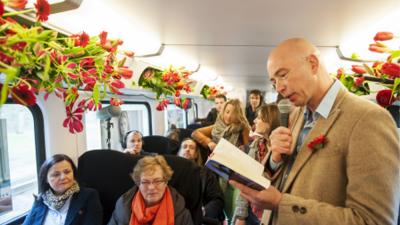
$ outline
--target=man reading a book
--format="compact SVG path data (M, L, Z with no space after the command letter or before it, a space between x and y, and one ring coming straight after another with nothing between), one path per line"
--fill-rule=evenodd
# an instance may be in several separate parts
M234 181L229 182L240 189L243 196L259 208L264 208L264 224L331 224L349 225L368 224L397 224L400 194L400 153L398 136L394 121L386 110L373 103L347 92L339 81L329 75L319 55L318 49L305 39L293 38L280 43L270 54L267 65L270 80L279 93L290 100L297 107L288 128L279 127L270 134L270 151L264 174L273 182L273 186L261 191L254 190Z

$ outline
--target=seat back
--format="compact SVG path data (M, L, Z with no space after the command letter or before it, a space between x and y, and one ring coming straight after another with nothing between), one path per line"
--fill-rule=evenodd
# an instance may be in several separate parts
M147 152L151 152L164 155L167 154L172 154L176 153L179 147L179 143L166 137L157 135L153 135L151 136L147 136L143 137L143 150Z
M114 209L117 199L124 193L134 185L134 183L130 175L138 160L145 156L135 156L112 150L93 150L84 153L78 160L78 180L84 186L94 188L99 192L100 198L103 208L103 222L107 224ZM190 212L195 224L201 224L201 217L202 213L201 208L201 187L200 168L192 162L183 158L170 155L165 155L164 157L174 172L169 184L177 190L185 199L186 207Z
M178 128L179 132L179 142L182 143L182 141L186 138L191 138L191 135L193 131L194 130L190 129Z

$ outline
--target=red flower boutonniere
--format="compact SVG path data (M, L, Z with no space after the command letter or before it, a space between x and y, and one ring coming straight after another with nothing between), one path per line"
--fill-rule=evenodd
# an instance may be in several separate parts
M327 142L328 141L325 135L322 134L311 141L310 141L307 146L313 151L323 148Z

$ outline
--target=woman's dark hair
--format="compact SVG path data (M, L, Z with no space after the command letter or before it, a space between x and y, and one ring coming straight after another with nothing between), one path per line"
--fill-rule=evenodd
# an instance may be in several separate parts
M252 95L252 94L260 97L260 102L258 106L257 107L261 106L262 104L263 106L264 100L264 99L261 91L257 89L254 89L250 91L249 96Z
M136 130L131 130L127 132L126 132L122 140L121 145L123 148L123 149L127 148L127 139L129 135L129 134L133 133L138 134L142 137L142 142L143 140L143 135L140 131ZM144 146L144 143L143 144Z
M66 155L62 154L56 154L51 157L44 162L41 167L39 173L38 185L39 191L39 195L41 195L45 193L49 188L50 190L50 186L47 180L47 176L48 172L53 165L60 162L65 161L69 162L73 171L73 176L76 181L77 169L74 163L71 158Z

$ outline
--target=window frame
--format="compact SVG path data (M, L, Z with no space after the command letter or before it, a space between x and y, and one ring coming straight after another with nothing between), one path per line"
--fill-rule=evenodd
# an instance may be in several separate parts
M38 105L36 104L32 106L25 106L14 102L10 99L7 99L6 103L4 104L9 104L20 105L24 107L27 107L32 114L33 121L34 127L34 132L35 148L36 158L37 176L39 175L40 167L44 162L46 159L45 137L44 128L44 120L42 111ZM22 224L25 219L27 215L27 213L25 213L5 223L5 225L17 225Z
M149 117L148 115L149 121L149 135L153 135L152 118L152 113L150 104L148 102L136 101L123 100L124 103L122 104L127 105L127 104L136 105L143 105L146 107ZM110 106L110 100L105 100L100 102L103 104L109 104Z

